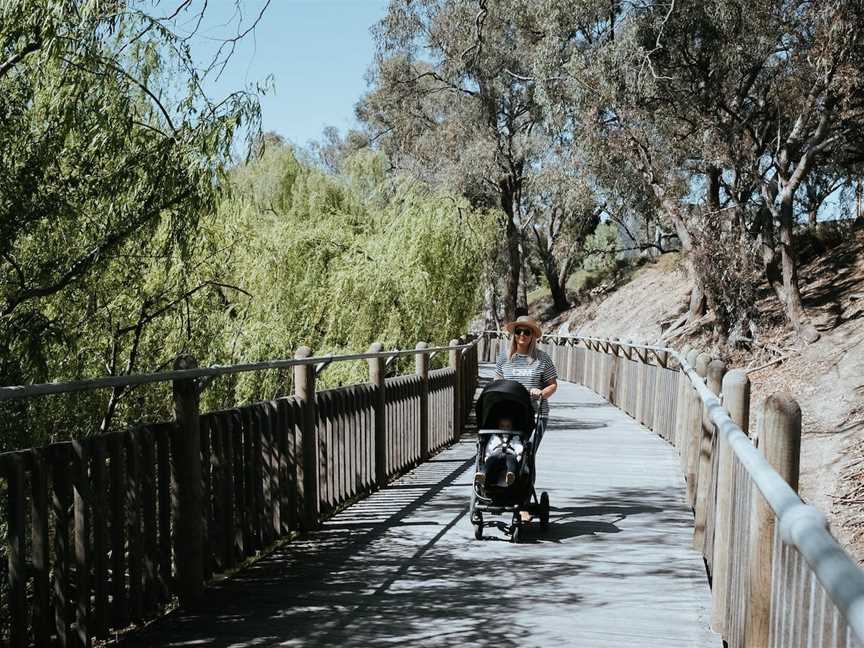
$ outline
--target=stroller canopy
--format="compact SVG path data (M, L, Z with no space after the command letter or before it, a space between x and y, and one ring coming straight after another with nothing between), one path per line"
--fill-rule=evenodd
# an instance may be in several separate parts
M476 407L478 425L479 429L497 429L501 418L509 418L513 423L514 430L529 433L533 430L534 422L534 411L529 391L521 384L512 380L497 380L488 384L483 390L478 399Z

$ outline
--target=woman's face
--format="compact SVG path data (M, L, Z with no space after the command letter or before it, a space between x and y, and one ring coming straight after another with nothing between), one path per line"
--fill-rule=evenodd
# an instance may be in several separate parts
M529 347L533 337L533 330L524 326L518 326L514 328L514 336L516 341L517 351L521 352L525 352Z

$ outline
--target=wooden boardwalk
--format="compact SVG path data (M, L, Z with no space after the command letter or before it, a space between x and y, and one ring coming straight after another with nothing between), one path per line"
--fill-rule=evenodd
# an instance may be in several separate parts
M538 489L549 491L552 506L550 528L543 537L534 529L526 531L520 544L509 544L501 533L487 528L485 541L475 541L467 513L473 467L474 441L465 439L386 488L328 521L320 531L288 544L236 576L210 588L204 610L171 614L124 641L122 646L216 646L237 648L259 646L492 646L496 647L577 645L591 648L631 646L696 647L722 645L718 636L709 630L710 596L702 558L691 548L692 520L673 448L586 389L563 382L553 400L549 428L538 457Z

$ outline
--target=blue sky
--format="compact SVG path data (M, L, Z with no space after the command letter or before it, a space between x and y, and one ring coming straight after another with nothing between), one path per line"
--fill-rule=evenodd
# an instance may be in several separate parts
M231 91L272 77L273 88L261 100L263 129L277 132L293 143L303 146L320 135L324 126L333 125L343 131L354 124L353 107L367 88L365 76L374 55L374 43L369 29L386 13L386 0L322 0L316 1L272 0L256 30L242 41L220 79L209 84L208 91L215 97L223 96ZM233 1L218 0L210 3L199 52L207 52L207 35L226 35L235 21ZM264 0L242 0L247 24L261 9Z

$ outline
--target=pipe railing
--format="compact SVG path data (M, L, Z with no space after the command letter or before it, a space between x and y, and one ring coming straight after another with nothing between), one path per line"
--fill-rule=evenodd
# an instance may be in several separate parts
M803 502L797 494L800 442L800 409L790 397L778 393L767 400L757 447L748 436L750 399L749 380L744 371L727 371L724 364L694 350L682 354L672 349L624 340L584 336L544 335L540 346L551 355L563 379L586 385L676 447L694 511L694 546L702 552L712 578L712 626L731 647L763 648L864 646L864 574L830 534L824 515ZM480 358L493 362L503 347L504 334L486 331L480 345Z
M222 367L196 368L194 358L179 358L172 372L0 388L0 401L103 388L172 382L175 421L0 454L0 493L5 494L7 581L3 605L8 611L0 625L11 646L86 646L115 630L157 614L177 595L182 606L196 605L203 597L206 582L216 574L227 572L279 539L314 528L334 512L413 467L461 436L477 383L477 339L461 339L444 346L385 351L376 343L368 353L315 357L307 347L297 351L296 358ZM200 391L215 377L263 369L294 369L294 395L220 411L200 413ZM332 363L360 360L369 362L369 383L316 391L316 377ZM386 378L387 358L416 356L416 373ZM448 352L447 367L429 371L430 355Z

